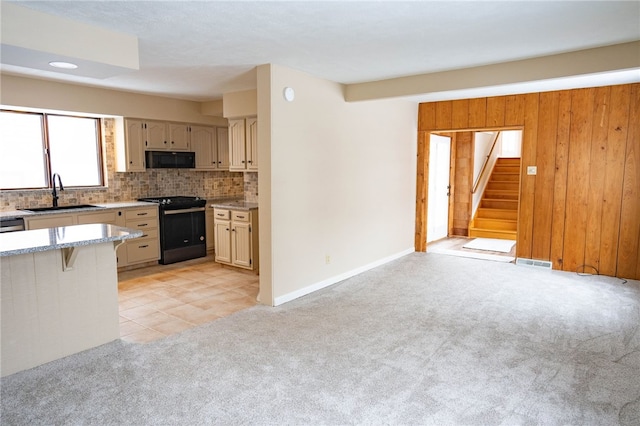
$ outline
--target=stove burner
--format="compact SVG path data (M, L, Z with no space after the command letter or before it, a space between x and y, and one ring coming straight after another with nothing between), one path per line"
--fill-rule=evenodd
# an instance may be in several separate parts
M167 197L153 197L141 198L137 201L142 201L155 203L160 205L161 208L179 208L202 207L206 205L206 200L202 198L198 197L188 196L171 196Z

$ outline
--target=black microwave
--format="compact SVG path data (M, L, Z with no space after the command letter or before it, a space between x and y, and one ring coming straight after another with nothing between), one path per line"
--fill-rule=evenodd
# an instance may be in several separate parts
M145 151L146 159L146 168L195 168L195 152L183 152L161 151Z

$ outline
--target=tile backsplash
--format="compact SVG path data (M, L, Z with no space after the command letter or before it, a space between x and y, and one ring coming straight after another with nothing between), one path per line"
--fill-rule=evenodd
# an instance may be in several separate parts
M252 202L257 202L258 173L240 173L224 171L200 171L181 169L155 169L142 172L115 172L114 119L103 119L103 154L106 161L105 181L107 187L86 189L78 188L66 189L60 193L59 201L60 205L71 204L87 204L131 201L143 197L180 195L197 196L204 198L237 197ZM10 210L28 207L40 207L52 205L51 190L12 190L10 191L0 191L0 210Z
M258 203L258 172L244 172L244 200L248 202Z

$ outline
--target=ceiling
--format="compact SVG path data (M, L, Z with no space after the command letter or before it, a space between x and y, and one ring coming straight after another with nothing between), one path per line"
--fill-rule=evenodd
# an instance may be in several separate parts
M318 77L342 83L357 83L506 62L640 40L640 1L512 1L508 2L480 1L469 2L449 1L352 1L275 2L271 1L19 1L10 3L102 28L138 37L139 69L104 78L84 77L80 71L56 72L3 63L0 69L7 73L199 101L220 99L223 93L256 88L255 65L274 63L302 71Z

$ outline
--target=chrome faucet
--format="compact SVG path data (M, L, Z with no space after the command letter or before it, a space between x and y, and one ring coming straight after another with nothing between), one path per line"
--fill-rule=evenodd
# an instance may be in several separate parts
M62 191L64 190L60 175L58 173L54 173L52 176L52 185L53 207L57 207L58 205L58 194L56 190L56 177L58 178L59 190Z

